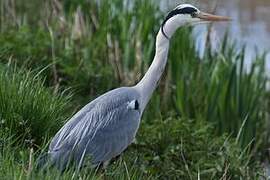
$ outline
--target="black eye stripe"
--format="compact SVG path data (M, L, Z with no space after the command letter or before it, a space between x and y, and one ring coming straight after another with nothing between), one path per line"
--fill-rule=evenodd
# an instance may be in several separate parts
M196 11L198 10L192 7L184 7L186 8L176 9L175 9L170 12L169 13L166 17L162 24L162 32L165 37L168 38L165 34L163 28L163 27L168 20L174 16L180 14L190 14L193 18L194 14L194 13L198 12Z
M194 8L190 7L185 7L187 8L176 9L170 12L165 19L165 22L172 17L179 14L192 14L198 11Z
M194 8L190 7L184 7L186 8L176 9L174 10L169 13L163 22L163 26L165 24L167 20L176 15L181 14L191 14L191 15L195 13L196 12L198 11Z
M186 7L184 8L178 10L180 10L180 14L191 14L198 11L194 8L190 7Z

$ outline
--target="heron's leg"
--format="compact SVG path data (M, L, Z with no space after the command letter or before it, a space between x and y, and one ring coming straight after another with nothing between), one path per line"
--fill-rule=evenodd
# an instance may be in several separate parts
M101 173L101 178L105 180L106 178L107 168L110 162L110 160L106 161L101 164L100 163L101 167L99 165L99 169Z
M102 167L105 171L108 166L110 162L110 160L103 162Z

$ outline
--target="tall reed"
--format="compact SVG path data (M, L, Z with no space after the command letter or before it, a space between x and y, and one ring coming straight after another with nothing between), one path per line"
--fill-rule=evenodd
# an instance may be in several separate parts
M171 51L171 65L173 80L175 84L175 104L180 116L201 120L208 121L215 124L217 133L221 134L225 132L237 138L238 143L244 148L251 143L261 143L261 139L267 138L263 132L265 129L267 113L266 93L267 91L266 87L267 79L265 69L265 56L258 56L252 61L250 71L245 66L245 49L237 51L234 45L228 43L228 36L223 40L223 44L220 51L213 54L211 49L208 50L202 59L197 56L193 43L187 43L192 41L191 36L185 31L181 31L182 36L174 39L173 48L179 48L179 51Z

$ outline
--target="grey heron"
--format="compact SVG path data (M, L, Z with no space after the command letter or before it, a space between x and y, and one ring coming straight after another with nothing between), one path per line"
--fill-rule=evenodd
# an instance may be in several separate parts
M82 166L86 157L90 157L92 166L96 166L100 164L107 164L113 158L119 155L133 142L140 124L141 117L147 104L158 84L160 78L166 66L170 43L170 39L178 28L185 25L194 25L202 22L217 21L227 21L231 19L224 16L218 16L202 12L195 7L189 4L183 4L178 6L170 12L168 14L162 24L156 38L156 46L154 59L148 70L142 79L135 85L131 87L123 87L112 90L98 97L78 111L57 133L51 141L47 155L47 159L60 170L64 170L70 161L76 164L77 168Z

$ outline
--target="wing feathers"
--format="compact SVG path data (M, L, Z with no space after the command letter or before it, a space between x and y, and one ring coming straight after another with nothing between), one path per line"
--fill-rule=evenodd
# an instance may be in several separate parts
M80 111L57 133L50 145L50 153L57 151L61 155L60 151L64 152L71 151L76 155L75 159L81 166L83 158L88 155L92 156L92 162L95 164L109 160L113 157L118 155L132 142L138 128L140 119L140 113L135 109L139 108L137 103L138 94L133 90L125 88L123 89L119 89L106 94L95 100Z

